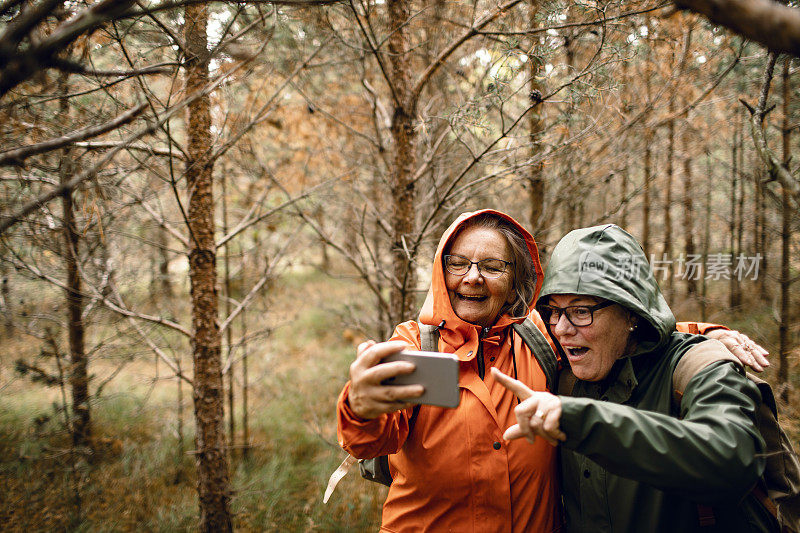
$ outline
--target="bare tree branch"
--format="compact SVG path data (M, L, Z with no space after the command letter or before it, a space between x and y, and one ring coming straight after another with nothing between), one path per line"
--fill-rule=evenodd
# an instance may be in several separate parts
M638 10L625 12L614 16L610 16L583 22L577 22L548 26L542 26L514 31L479 31L478 34L487 36L496 35L500 36L523 35L533 35L550 31L575 28L579 28L604 24L610 22L648 13L662 9L670 4L666 1L659 4Z
M523 0L513 0L500 6L477 21L460 36L456 39L444 50L439 55L427 68L420 76L415 83L413 88L410 93L411 109L415 109L417 100L418 100L425 85L430 78L447 59L462 45L471 38L477 35L481 29L510 9L521 2Z
M62 148L78 141L82 141L116 129L130 122L145 110L148 105L143 103L123 113L110 121L100 125L85 128L68 133L60 137L32 145L25 146L0 153L0 165L22 165L25 158L35 155Z
M182 153L178 153L144 144L131 144L125 145L120 141L96 141L94 142L75 142L74 146L83 148L87 150L103 150L121 147L129 151L136 151L158 156L175 158L182 161L185 159Z
M60 25L49 35L24 50L19 49L20 43L29 32L61 4L59 0L47 0L24 12L12 22L0 36L0 79L0 97L41 70L52 66L58 55L79 37L96 29L111 20L119 17L129 10L134 0L99 0Z
M800 58L800 10L786 6L770 0L675 0L674 4L679 9L691 11L702 15L712 22L725 27L736 33L761 44L775 52L785 52Z
M193 386L192 380L184 374L174 360L172 359L151 340L143 330L140 324L132 317L128 316L128 321L141 338L156 355L160 359L175 373L175 375L182 379L191 386ZM115 286L112 286L115 295L121 302L121 298Z
M338 181L342 178L337 176L321 183L311 188L302 194L293 198L290 196L288 200L279 205L256 217L250 218L249 216L244 218L236 227L232 229L217 242L216 246L219 248L225 245L233 238L246 229L291 205L303 199L308 197L318 189L330 184L335 181Z
M119 70L99 70L89 68L79 63L70 60L59 58L54 58L51 63L53 68L66 72L91 76L102 77L128 77L153 74L170 74L174 72L179 65L173 62L159 64L137 69Z
M124 139L118 147L114 148L92 167L51 191L40 196L10 215L0 215L0 219L5 218L0 224L0 236L9 228L46 203L74 189L83 182L96 176L97 172L107 164L122 150L128 145L133 143L142 137L154 132L164 125L172 116L181 111L192 102L211 92L235 73L238 69L232 69L202 89L192 94L157 117L158 120L151 123L145 128Z
M800 181L790 173L788 169L770 149L766 141L763 126L764 119L768 111L766 105L777 56L776 52L771 52L765 69L762 87L758 103L755 109L742 100L742 104L747 108L751 115L750 128L756 151L766 166L771 177L778 180L790 193L796 204L800 205Z

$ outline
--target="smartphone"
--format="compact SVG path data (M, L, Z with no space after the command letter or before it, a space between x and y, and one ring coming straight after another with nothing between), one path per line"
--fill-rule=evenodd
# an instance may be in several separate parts
M396 376L383 381L383 384L392 385L400 385L421 384L426 389L422 396L408 399L409 403L417 403L450 408L458 407L460 398L458 382L459 370L459 361L455 355L445 353L404 350L388 356L381 362L407 361L413 363L416 368L413 373Z

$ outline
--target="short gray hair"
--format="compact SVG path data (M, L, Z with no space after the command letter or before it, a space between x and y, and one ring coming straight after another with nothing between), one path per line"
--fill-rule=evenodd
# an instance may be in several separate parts
M520 317L527 316L529 309L529 305L534 299L537 279L535 265L524 237L513 223L493 213L484 213L467 220L451 238L447 248L447 251L457 235L468 228L479 227L496 230L504 236L510 248L513 272L512 289L516 296L513 302L505 304L499 314L508 314L514 317Z

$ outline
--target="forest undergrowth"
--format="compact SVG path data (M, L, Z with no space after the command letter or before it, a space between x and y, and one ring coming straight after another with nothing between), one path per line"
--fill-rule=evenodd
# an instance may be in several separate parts
M191 393L183 387L183 445L178 438L177 381L165 378L165 368L142 354L129 361L92 404L93 453L89 456L72 451L60 406L61 390L35 383L14 372L14 359L40 350L39 340L14 333L1 339L0 364L0 521L4 531L191 531L197 528L197 501L192 436ZM240 531L376 531L386 489L363 480L353 471L342 481L327 506L321 502L328 477L345 456L336 444L335 402L360 337L347 324L347 303L366 297L354 283L315 272L287 273L273 292L269 312L258 319L271 329L270 335L250 346L250 447L246 456L240 447L231 451L234 525ZM778 338L769 306L749 302L744 310L711 312L708 319L741 329L774 352ZM797 402L798 368L792 368L793 389L788 403L782 405L782 421L800 450ZM99 359L91 371L96 375L107 375L114 359ZM680 319L697 318L695 305L675 306ZM778 363L773 364L766 374L769 381Z

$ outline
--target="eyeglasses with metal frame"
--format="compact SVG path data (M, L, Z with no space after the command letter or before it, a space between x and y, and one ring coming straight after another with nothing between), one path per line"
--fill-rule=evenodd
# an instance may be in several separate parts
M551 326L556 326L563 313L572 325L576 327L584 327L593 324L593 313L598 310L615 304L611 301L607 301L591 306L579 305L569 306L562 308L555 306L543 304L536 307L543 320Z
M500 277L507 270L508 266L514 263L500 259L490 258L484 259L480 261L471 261L467 258L456 254L449 254L444 256L444 264L447 271L452 274L458 276L463 276L467 274L472 267L472 265L476 265L481 276L492 279Z

